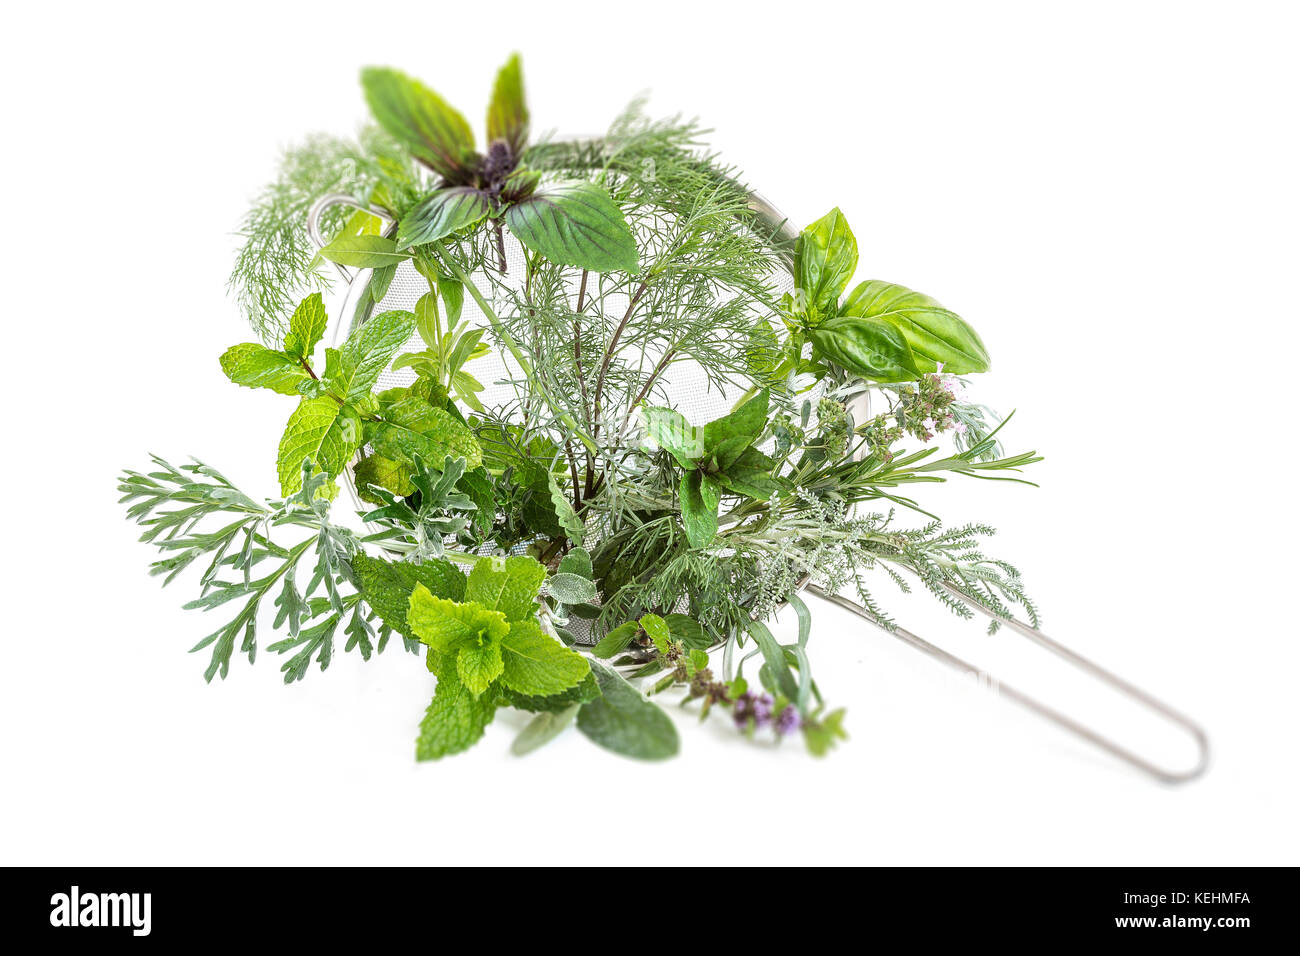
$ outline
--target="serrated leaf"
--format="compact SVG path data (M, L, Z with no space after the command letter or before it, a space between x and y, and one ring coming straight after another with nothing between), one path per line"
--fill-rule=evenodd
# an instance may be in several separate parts
M718 528L718 508L720 501L720 492L712 476L706 476L698 471L689 471L683 474L680 485L680 498L683 524L689 544L695 548L705 548L714 541Z
M537 613L536 599L546 575L546 567L531 557L518 555L503 558L485 557L478 560L469 574L466 591L466 600L476 602L482 606L502 613L506 621L532 620Z
M858 316L882 320L895 327L908 343L919 370L933 372L941 362L946 373L961 374L984 372L989 369L989 355L981 339L974 329L958 315L944 308L934 299L896 284L871 279L856 286L845 301L841 312L846 316Z
M749 447L729 466L714 477L727 490L759 500L766 500L780 488L779 484L770 476L775 464L772 459L755 448Z
M638 622L628 621L610 630L592 649L591 653L599 659L610 659L625 650L639 632Z
M331 384L338 388L345 400L351 402L368 395L394 356L409 339L415 330L416 319L413 313L401 310L394 310L374 316L353 332L338 351L337 367L334 371Z
M477 696L483 693L493 681L502 674L504 667L502 645L498 640L483 640L482 643L467 642L459 650L456 657L457 674L470 692Z
M361 80L366 100L376 121L419 160L444 177L454 177L463 170L474 149L473 133L465 118L436 93L418 81L396 70L385 68L367 68L362 71Z
M484 606L476 601L457 602L434 596L423 584L417 583L411 593L407 613L407 623L413 635L442 654L449 654L470 643L477 645L499 642L509 630L509 624L501 612Z
M311 381L309 374L301 363L283 352L270 349L258 343L242 343L225 350L220 359L222 370L234 384L254 388L267 388L280 394L298 395L300 383Z
M493 719L497 705L492 695L474 696L453 672L439 676L435 693L420 725L416 749L417 760L431 760L466 750L482 737L486 727Z
M284 341L285 353L293 359L310 359L316 346L324 334L328 325L328 316L321 293L315 292L303 299L297 307L291 317L289 329Z
M639 618L639 625L650 638L657 650L662 654L669 652L671 636L667 623L658 614L648 613Z
M737 409L725 416L707 424L701 430L701 437L706 453L711 453L727 440L734 438L740 438L751 444L759 438L766 426L769 401L769 390L763 389Z
M487 112L487 134L489 141L501 139L508 143L514 156L520 155L527 140L529 124L529 114L526 104L520 56L514 53L497 74Z
M702 435L682 414L670 408L652 406L643 408L641 413L648 437L655 446L668 450L684 468L694 468L706 452Z
M511 744L511 751L516 756L524 756L538 749L553 739L574 722L581 705L575 702L556 712L543 712L536 715L524 728Z
M536 696L521 694L503 686L500 688L502 696L512 707L531 712L552 712L561 710L573 703L585 703L600 697L600 691L593 675L590 672L576 685L560 693L546 696Z
M436 241L473 225L488 215L491 210L491 202L486 193L474 187L459 186L437 190L402 218L398 228L397 249L403 249Z
M303 460L310 460L323 472L331 478L339 474L360 445L362 433L360 417L350 406L340 404L330 397L303 398L290 418L280 444L277 463L282 495L289 496L302 488Z
M699 622L685 614L673 613L665 615L664 619L670 630L673 639L692 649L707 649L712 642Z
M443 560L426 561L418 565L407 562L392 562L358 552L349 561L358 580L363 598L388 627L409 639L415 639L406 621L411 594L417 584L424 586L432 595L453 601L463 600L466 584L465 575L451 563Z
M515 692L529 696L552 696L575 686L590 672L585 658L548 636L535 621L522 620L511 623L509 631L501 640L501 652L504 662L504 669L501 675L502 684Z
M358 495L362 500L382 506L389 503L368 489L369 484L379 486L400 497L406 497L414 493L415 487L411 480L413 467L373 453L359 461L353 467L353 471Z
M369 426L367 436L375 452L396 461L412 465L417 456L426 461L441 461L448 457L465 459L467 469L475 469L482 465L482 450L470 429L443 409L437 408L420 398L410 396L395 402L383 410L384 419Z
M571 265L597 272L624 271L635 274L639 268L635 241L618 207L602 187L592 183L577 182L556 184L506 209L505 220L513 235L526 247L556 264Z
M595 660L591 667L601 691L602 697L583 705L577 717L578 728L592 741L613 752L639 759L653 760L664 759L676 755L679 747L677 731L672 721L662 709L650 702L608 665Z
M572 543L580 546L583 542L585 534L585 527L583 522L576 512L553 472L547 471L546 475L549 496L558 522L561 528Z
M339 236L319 251L321 256L337 264L359 268L379 269L396 265L410 257L408 253L400 250L394 240L381 236L361 235L359 236Z

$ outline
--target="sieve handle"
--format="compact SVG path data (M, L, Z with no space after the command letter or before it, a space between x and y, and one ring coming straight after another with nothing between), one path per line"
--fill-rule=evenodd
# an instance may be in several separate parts
M307 213L306 222L308 237L318 252L327 246L320 229L321 219L325 211L336 206L345 206L374 215L391 222L396 220L392 212L374 205L361 203L349 195L339 193L324 195L312 205ZM358 274L339 263L331 263L346 283L351 284Z

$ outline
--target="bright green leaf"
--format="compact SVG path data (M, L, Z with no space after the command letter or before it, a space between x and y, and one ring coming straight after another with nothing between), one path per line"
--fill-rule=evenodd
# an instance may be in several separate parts
M537 612L536 599L546 575L546 567L529 556L517 555L503 558L485 557L476 562L469 576L465 598L502 613L506 621L532 620Z
M610 659L625 650L639 632L638 622L630 621L611 629L592 649L592 655L602 659Z
M384 68L368 68L362 71L361 81L368 105L377 122L422 162L444 177L455 177L465 166L474 149L473 133L466 119L441 97L418 81L395 70Z
M408 625L413 635L442 654L453 652L468 643L497 643L509 631L509 625L501 612L484 606L472 600L457 602L434 596L422 583L417 583L411 593L407 615Z
M290 320L290 327L284 341L285 351L292 359L310 359L317 344L323 336L328 325L328 316L321 293L315 292L305 298L296 308Z
M548 636L535 621L520 620L511 623L509 631L501 641L501 651L504 662L504 669L501 675L502 684L515 692L529 696L545 697L561 693L582 681L591 670L584 657Z
M230 347L220 358L222 370L235 384L255 388L267 388L282 394L297 396L299 383L310 380L310 376L301 363L285 353L267 348L257 343L243 343Z
M421 723L416 748L416 760L430 760L467 750L482 737L485 729L495 714L496 702L488 696L475 697L452 672L439 676L436 691Z
M487 134L489 141L501 139L508 143L515 157L520 155L527 140L529 121L529 114L526 103L520 58L518 54L513 54L497 74L487 114Z
M277 470L283 495L288 496L302 488L303 460L308 459L331 478L340 474L360 444L362 436L361 422L355 410L328 397L303 399L290 417L280 443L277 461Z
M796 286L804 296L804 309L814 309L822 316L835 315L839 297L847 285L857 267L858 251L856 240L840 210L836 208L803 230L797 240L794 258L794 274Z
M396 241L382 236L363 235L361 236L339 236L320 251L320 255L338 264L360 268L378 269L397 264L409 258L409 254L398 250Z
M897 327L880 319L852 316L843 316L828 321L812 330L811 337L816 357L829 361L866 380L887 383L917 380L921 372L906 339Z
M846 316L859 316L882 320L900 331L911 349L918 370L931 372L942 362L946 373L959 374L983 372L989 369L989 355L978 334L968 323L930 297L898 285L873 279L856 286L845 301L842 312Z

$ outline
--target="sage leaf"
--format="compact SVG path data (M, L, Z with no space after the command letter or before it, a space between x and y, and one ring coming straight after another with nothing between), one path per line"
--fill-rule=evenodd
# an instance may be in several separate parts
M583 705L577 716L577 726L587 737L600 746L613 752L636 759L659 760L675 756L679 748L677 731L671 719L662 709L649 701L608 665L594 660L590 666L601 691L600 697Z
M574 605L588 603L594 600L597 595L596 585L589 579L576 574L560 572L547 579L547 584L552 595L564 605Z
M557 712L543 712L536 715L524 728L511 744L511 752L516 756L524 756L538 749L556 737L573 723L582 705L574 703Z
M482 220L491 210L490 200L484 192L474 187L452 187L436 191L403 218L399 224L396 249L401 249L432 242L462 230Z
M474 149L473 133L466 119L439 95L418 81L396 70L385 68L367 68L362 71L361 82L368 106L379 125L402 144L419 160L444 177L454 178L465 169Z
M635 240L618 207L603 188L593 183L578 182L556 184L506 209L504 218L512 233L523 245L554 263L579 267L595 272L624 271L635 274L639 267Z
M882 320L899 330L909 345L919 371L934 372L938 363L943 363L945 373L960 374L984 372L989 369L989 355L978 334L967 322L929 297L896 284L871 279L856 286L844 302L842 314L846 316L859 316Z
M564 555L558 566L558 571L564 573L575 574L590 580L594 579L594 574L591 556L586 550L580 547L574 547Z

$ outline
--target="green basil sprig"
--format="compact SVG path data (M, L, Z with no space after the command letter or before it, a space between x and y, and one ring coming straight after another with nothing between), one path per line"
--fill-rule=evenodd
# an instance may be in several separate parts
M915 380L943 365L944 371L959 374L987 371L990 357L978 334L968 323L930 297L893 283L875 280L860 283L844 299L840 299L858 265L857 241L838 207L800 232L794 259L795 295L787 297L785 305L792 334L791 350L796 354L806 340L812 342L815 360L830 363L869 381L888 383Z

